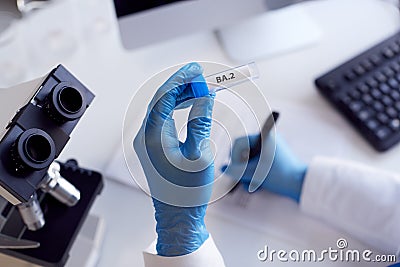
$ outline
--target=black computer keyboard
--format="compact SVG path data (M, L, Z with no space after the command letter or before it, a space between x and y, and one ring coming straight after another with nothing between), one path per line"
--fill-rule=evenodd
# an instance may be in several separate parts
M320 92L354 125L361 134L373 147L379 151L385 151L400 141L400 32L338 67L319 78L315 82Z

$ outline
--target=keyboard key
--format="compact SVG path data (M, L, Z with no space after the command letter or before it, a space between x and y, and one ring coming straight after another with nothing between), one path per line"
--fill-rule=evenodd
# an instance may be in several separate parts
M398 119L394 119L390 121L389 126L392 130L396 131L400 130L400 120Z
M352 70L359 76L364 75L366 71L361 65L357 65L359 66L357 66Z
M396 100L400 100L400 93L396 91L391 91L390 93L390 97L391 96L393 100L398 101Z
M374 79L371 77L369 77L366 81L366 82L368 85L369 86L372 88L376 87L378 86L378 82ZM400 73L399 75L399 81L400 79Z
M364 83L359 83L357 86L357 90L362 93L366 93L368 92L370 88Z
M391 106L393 103L392 99L388 96L383 96L381 100L383 104L387 106Z
M380 84L379 88L382 93L384 94L388 94L391 90L391 89L387 84L383 83L384 84Z
M326 84L327 89L332 92L333 91L336 89L337 89L337 85L334 80L329 80Z
M382 127L375 132L375 133L377 137L381 140L383 140L389 136L390 132L389 128L385 127Z
M392 78L390 78L388 82L388 83L391 87L395 89L399 88L399 83L396 79Z
M361 93L356 90L352 90L349 94L350 97L351 95L352 99L356 100L359 100L361 97Z
M376 80L382 83L385 83L387 81L387 77L382 73L381 72L377 72L376 74L375 72L374 78L375 76Z
M392 118L397 118L399 114L397 110L396 109L392 107L388 107L386 110L387 115L391 117Z
M372 131L376 130L379 125L379 124L376 120L370 119L372 120L368 120L366 124L368 128Z
M342 96L339 100L342 104L343 103L346 107L352 102L352 99L347 95Z
M379 55L375 54L373 55L371 55L370 58L371 62L376 66L379 66L382 61L382 59Z
M382 124L386 124L389 120L388 116L383 113L379 113L377 116L378 121L382 123Z
M348 81L352 81L356 78L357 78L356 74L352 71L347 71L349 72L346 72L344 76L345 76L345 77Z
M362 97L362 101L366 104L368 105L372 103L373 102L373 98L368 94L364 94Z
M372 106L376 111L380 112L384 110L384 106L381 102L377 101L374 101L374 104L373 102Z
M396 54L400 53L400 46L395 43L393 43L390 47L391 50Z
M400 101L397 101L394 106L395 106L395 107L399 112L400 110Z
M397 62L392 62L390 65L391 68L397 73L399 73L400 71L400 64Z
M361 63L361 65L365 70L370 71L374 68L373 63L368 59L364 60Z
M369 110L365 109L357 113L357 117L362 121L365 121L370 118L371 114L371 112Z
M374 89L371 90L371 95L376 99L380 99L382 95L382 94L379 90L374 88Z
M382 70L384 75L388 78L389 78L395 75L395 73L391 68L387 66L388 67L383 68L383 70Z
M390 59L394 57L395 55L395 53L388 47L384 48L382 51L382 53L386 58Z
M361 102L357 101L352 101L354 102L351 102L349 106L350 107L350 111L351 110L355 113L361 110L361 109L363 105Z

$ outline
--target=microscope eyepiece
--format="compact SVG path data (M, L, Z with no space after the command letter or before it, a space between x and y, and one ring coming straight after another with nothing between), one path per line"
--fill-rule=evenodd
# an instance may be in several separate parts
M70 84L66 82L62 82L55 86L54 88L47 98L46 110L50 117L54 120L59 123L66 123L64 122L75 120L81 117L84 113L86 109L86 101L83 94L78 89L74 87Z
M58 101L59 103L61 108L67 113L71 114L75 114L77 113L84 107L83 102L83 97L81 93L76 89L72 87L64 87L66 88L62 88L58 94Z
M32 162L37 163L42 163L46 161L50 156L52 147L49 141L45 136L37 134L31 134L33 135L28 136L24 144L24 150L26 153L26 155Z
M55 158L55 145L53 140L47 133L42 130L35 128L33 128L26 131L19 136L12 146L11 151L12 160L14 163L15 171L18 173L22 173L29 170L40 170L49 167L52 162Z

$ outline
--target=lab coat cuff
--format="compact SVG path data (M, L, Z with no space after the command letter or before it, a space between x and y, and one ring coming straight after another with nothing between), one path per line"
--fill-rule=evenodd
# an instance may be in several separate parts
M323 210L330 207L324 206L324 199L327 188L332 188L332 183L334 183L335 178L332 174L332 168L337 165L330 159L325 158L321 157L317 157L313 159L308 168L303 182L302 190L300 198L300 208L303 212L315 215L318 215L325 211Z
M156 248L156 239L143 253L145 267L157 267L161 266L166 267L201 267L205 266L216 267L224 267L225 265L223 259L216 246L211 235L210 235L208 239L204 242L200 248L193 252L189 254L181 256L173 257L166 257L157 255Z
M331 158L315 157L310 164L304 180L300 202L300 208L303 212L328 223L348 233L362 241L385 252L398 253L400 246L400 232L397 225L400 220L400 208L398 204L400 200L400 178L397 174L385 172L362 164Z

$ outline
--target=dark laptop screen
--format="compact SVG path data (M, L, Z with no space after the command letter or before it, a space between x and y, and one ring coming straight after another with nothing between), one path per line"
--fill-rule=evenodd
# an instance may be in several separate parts
M114 0L115 5L116 9L117 17L120 17L147 10L153 8L177 2L185 1L189 1L187 0Z

